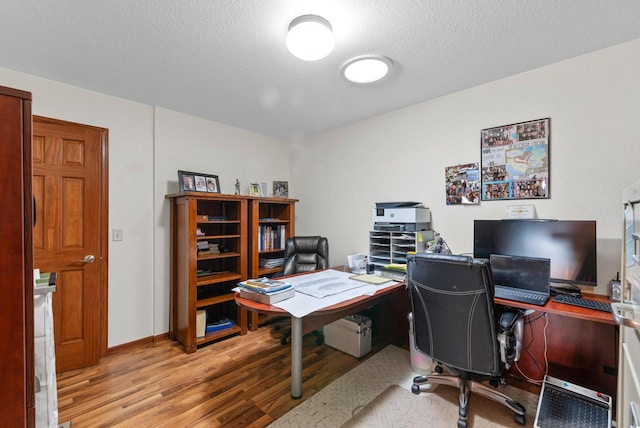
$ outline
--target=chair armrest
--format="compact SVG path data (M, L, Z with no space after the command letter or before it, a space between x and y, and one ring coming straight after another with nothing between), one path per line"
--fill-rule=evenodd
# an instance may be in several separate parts
M516 322L523 316L521 311L511 309L504 312L501 316L499 321L499 325L502 330L511 330Z
M523 344L524 314L520 311L511 309L504 312L501 316L499 322L499 330L498 339L500 343L500 351L501 359L507 369L512 363L518 361L520 357Z

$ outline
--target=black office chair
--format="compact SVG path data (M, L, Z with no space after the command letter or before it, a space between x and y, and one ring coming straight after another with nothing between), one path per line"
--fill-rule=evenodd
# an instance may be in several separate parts
M278 276L289 275L317 270L325 269L329 268L329 247L327 238L319 236L296 236L287 239L285 245L285 260L283 270ZM324 342L324 335L317 330L312 332L316 337L316 344L321 346ZM281 343L286 344L291 334L290 329L282 332ZM279 330L283 327L277 324L274 330Z
M525 410L523 406L497 390L498 384L506 384L503 376L506 368L519 359L522 343L523 315L518 311L507 311L501 317L497 326L494 303L494 283L488 260L462 256L422 253L408 257L407 272L407 286L410 294L413 317L413 328L416 348L438 362L437 373L414 378L412 392L416 394L422 392L421 385L438 384L454 386L460 388L458 428L465 428L467 424L469 395L471 391L507 406L515 412L515 422L525 425ZM443 364L452 375L441 375ZM479 383L489 379L492 386Z
M316 270L325 269L329 268L329 249L327 237L315 236L297 236L286 239L285 250L285 261L282 275L289 275L297 273L308 272Z

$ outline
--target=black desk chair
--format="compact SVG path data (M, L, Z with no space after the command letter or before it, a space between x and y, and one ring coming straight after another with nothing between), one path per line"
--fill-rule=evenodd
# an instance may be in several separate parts
M285 245L285 261L282 275L287 275L329 268L329 249L327 237L315 236L295 236L297 237L288 238Z
M413 327L416 348L438 362L437 374L416 377L411 391L417 394L421 393L421 385L442 384L460 388L458 428L467 427L469 395L471 391L507 406L515 412L515 422L525 425L525 410L523 406L497 390L498 384L506 384L503 377L505 369L519 359L522 343L523 315L518 311L508 311L503 314L498 326L495 315L493 278L488 260L462 256L423 253L408 257L407 274L407 286L410 294L413 317ZM442 375L442 364L452 375ZM485 380L490 380L492 386L481 384Z
M329 247L327 238L319 236L297 236L286 239L285 247L285 260L283 270L280 275L290 275L298 273L309 272L329 268ZM324 342L324 335L318 330L312 332L316 337L316 344L321 346ZM283 332L281 339L281 344L286 344L291 334L290 329ZM275 329L278 330L283 327L276 325Z

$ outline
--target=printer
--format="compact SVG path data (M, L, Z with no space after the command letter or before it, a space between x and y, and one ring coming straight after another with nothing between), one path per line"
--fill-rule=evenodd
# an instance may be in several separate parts
M426 230L430 230L430 210L421 203L408 201L401 202L377 202L373 212L374 230L387 231L403 231L412 232Z

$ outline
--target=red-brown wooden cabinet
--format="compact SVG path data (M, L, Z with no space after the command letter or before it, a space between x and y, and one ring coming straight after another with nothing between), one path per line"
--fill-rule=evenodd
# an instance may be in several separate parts
M2 328L0 335L0 417L3 427L35 426L33 294L33 247L32 243L33 207L31 176L32 151L31 93L0 86L0 200L2 204L0 211L0 324Z

